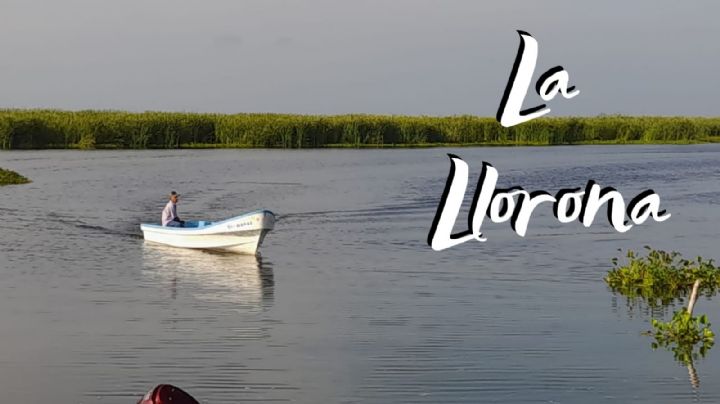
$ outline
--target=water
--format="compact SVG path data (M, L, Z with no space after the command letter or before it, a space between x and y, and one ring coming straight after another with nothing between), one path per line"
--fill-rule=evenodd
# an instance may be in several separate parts
M718 351L695 363L701 387L692 388L687 368L675 362L670 351L651 351L647 311L609 293L602 280L618 248L640 248L646 244L695 256L718 257L717 225L720 221L720 146L698 146L659 146L297 151L214 150L182 151L37 151L0 153L0 166L18 171L34 180L30 185L0 188L0 388L5 402L44 403L132 403L154 384L165 382L179 385L207 403L270 402L321 403L590 403L623 402L648 403L717 402L720 398ZM461 155L470 165L473 185L484 159L499 169L501 186L520 185L529 190L583 187L589 179L618 188L627 199L647 188L654 188L673 217L667 222L639 226L624 234L613 232L602 214L589 230L577 224L560 225L542 208L532 217L526 238L517 237L507 224L484 224L487 243L470 242L443 252L433 252L425 242L449 168L448 151ZM183 193L178 213L186 219L220 219L260 207L276 211L280 220L265 241L261 259L164 248L143 243L138 224L157 221L169 190ZM720 299L702 300L696 308L720 325Z

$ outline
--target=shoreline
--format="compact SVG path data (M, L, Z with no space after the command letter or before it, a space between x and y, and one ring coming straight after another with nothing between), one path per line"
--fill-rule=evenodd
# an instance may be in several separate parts
M237 148L282 149L473 147L613 144L681 144L720 143L720 117L683 117L621 116L575 117L545 117L508 128L502 127L494 118L465 115L439 117L429 116L375 115L357 114L335 115L176 113L172 112L70 111L35 109L0 109L0 149L154 149Z
M603 146L649 146L676 145L680 146L687 145L705 145L720 144L720 138L713 138L684 141L655 141L651 142L635 141L595 141L568 143L554 143L550 144L544 143L519 142L497 143L429 143L407 144L330 144L314 147L292 148L256 146L237 144L181 144L175 147L154 147L136 148L120 147L116 145L96 145L90 149L76 144L66 145L49 145L45 147L29 148L0 149L0 153L14 151L68 150L80 151L123 150L131 151L146 150L284 150L345 150L349 149L364 150L397 149L401 150L443 148L465 148L542 147Z

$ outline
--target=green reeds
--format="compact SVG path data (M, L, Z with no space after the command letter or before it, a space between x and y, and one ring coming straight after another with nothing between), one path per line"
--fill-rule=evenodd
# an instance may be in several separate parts
M720 118L602 116L589 118L571 117L543 118L510 128L503 128L492 118L469 116L436 117L421 116L349 115L326 116L281 114L214 114L153 112L133 113L112 111L4 110L0 110L0 149L64 148L139 148L228 147L290 148L421 146L444 145L524 145L656 143L690 143L720 141Z

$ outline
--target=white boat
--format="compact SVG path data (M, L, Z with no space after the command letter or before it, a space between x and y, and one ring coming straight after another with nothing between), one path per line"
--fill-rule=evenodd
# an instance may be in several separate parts
M263 241L266 234L274 228L275 217L273 213L267 210L258 210L225 220L217 222L201 221L186 221L184 227L168 227L155 224L140 224L146 241L182 248L202 249L226 251L245 254L256 254Z

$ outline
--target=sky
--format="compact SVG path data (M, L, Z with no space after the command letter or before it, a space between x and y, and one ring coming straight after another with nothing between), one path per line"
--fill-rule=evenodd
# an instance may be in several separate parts
M581 93L570 101L560 96L549 102L550 116L615 114L720 116L720 2L713 0L616 0L594 1L564 0L531 1L429 0L63 0L0 0L0 108L114 109L136 111L153 110L232 113L241 112L266 112L316 114L369 113L383 114L495 116L519 46L518 29L531 33L539 43L538 63L532 83L547 69L562 64ZM540 98L532 89L525 102L527 108L541 103Z

